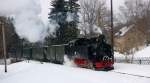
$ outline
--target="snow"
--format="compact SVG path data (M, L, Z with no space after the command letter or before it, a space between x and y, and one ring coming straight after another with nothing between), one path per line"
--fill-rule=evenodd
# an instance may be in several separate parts
M144 48L143 49L136 52L134 54L126 55L116 52L114 53L115 61L119 63L127 63L127 61L133 64L140 64L144 65L142 64L146 65L150 65L150 46Z
M116 63L115 66L115 70L113 71L119 72L132 74L137 75L145 76L150 77L150 70L149 72L150 68L150 65L144 65L130 64L120 63Z
M150 46L149 46L147 47L146 47L134 53L134 58L145 58L148 57L146 58L150 57ZM114 56L117 58L125 58L125 55L118 52L115 52ZM127 55L130 57L132 57L132 55Z
M150 46L149 46L145 48L140 51L139 51L135 53L135 57L150 57Z
M114 52L114 57L120 57L121 58L125 56L125 55L122 54L118 52Z
M84 23L80 23L78 27L80 30L80 35L85 35L85 31L87 35L88 34L90 33L90 24L86 22ZM99 35L103 33L102 32L101 27L98 26L94 24L92 26L93 28L92 29L94 33Z
M8 68L8 73L4 73L3 70L3 66L0 66L0 83L148 83L150 80L150 79L142 77L139 77L122 74L116 73L113 71L126 72L133 73L143 75L150 76L150 71L147 70L150 70L150 66L135 65L121 64L115 64L115 69L116 70L107 72L101 71L95 71L88 69L78 68L65 66L61 65L57 65L48 63L41 64L40 62L30 61L30 63L26 63L25 61L23 62L21 62L9 65Z
M93 25L93 29L94 33L101 34L102 34L102 32L101 28L95 25Z
M69 12L67 12L67 16L66 21L69 22L74 21L74 14Z
M114 35L118 36L123 36L135 25L129 25L131 26L126 26L120 29L121 30Z
M4 59L0 59L0 65L3 64L5 64ZM11 64L11 59L8 59L6 60L7 64Z

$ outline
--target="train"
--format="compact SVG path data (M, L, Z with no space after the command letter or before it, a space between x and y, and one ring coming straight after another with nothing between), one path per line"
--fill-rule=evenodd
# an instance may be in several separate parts
M101 35L97 37L87 38L78 38L68 42L67 44L58 45L44 46L38 46L22 47L18 48L14 47L15 48L10 49L10 51L8 51L8 56L9 54L11 58L12 57L16 58L16 60L24 58L24 59L31 60L36 60L41 61L54 63L59 64L63 64L64 62L64 55L68 55L66 56L71 60L73 60L74 64L78 66L79 67L83 68L87 68L97 70L110 70L114 69L113 63L114 65L114 60L113 51L111 45L110 45L106 43L106 39L104 35Z
M69 42L67 47L66 48L66 53L74 62L77 66L83 68L87 68L97 70L110 70L114 69L114 65L113 67L114 61L113 50L111 46L112 45L110 45L106 43L106 39L104 35L100 35L99 37L87 38L80 38L73 40Z

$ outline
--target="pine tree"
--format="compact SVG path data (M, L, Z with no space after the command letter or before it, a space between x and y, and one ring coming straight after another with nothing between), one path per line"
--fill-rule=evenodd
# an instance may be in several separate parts
M77 1L79 0L69 0L67 3L66 1L67 5L67 23L68 35L70 35L70 38L67 40L73 40L71 39L77 38L78 34L78 27L77 29L79 21L78 11L80 6L79 5L78 3L77 5Z
M69 0L68 5L68 16L69 14L72 18L72 19L69 23L72 27L76 28L79 21L79 17L78 13L79 7L80 7L77 3L78 0Z
M53 21L57 22L60 26L61 25L65 23L64 21L66 18L66 13L67 11L65 7L65 1L63 0L56 0L52 1L52 4L53 8L51 8L51 11L49 15L50 22Z
M56 34L56 38L54 40L55 44L62 44L66 43L71 40L77 37L77 31L78 33L77 24L79 21L79 17L77 13L78 13L79 6L80 5L76 4L77 0L63 1L65 0L55 0L51 2L53 3L52 4L53 8L52 8L50 13L49 16L50 22L54 21L59 24L60 27L57 29Z

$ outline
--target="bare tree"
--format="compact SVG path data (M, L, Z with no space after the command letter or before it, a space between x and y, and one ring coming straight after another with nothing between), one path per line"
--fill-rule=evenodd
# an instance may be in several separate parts
M144 15L142 17L143 19L142 20L143 26L144 24L143 29L144 29L143 32L145 35L146 39L146 43L147 45L150 44L150 35L149 37L150 33L150 0L147 0L144 5L145 5L144 11ZM142 31L142 28L141 29Z
M143 11L143 7L142 9L143 5L143 1L141 0L126 0L124 4L126 6L121 6L120 8L121 14L120 12L120 16L123 22L129 23L133 22L131 23L135 22L136 19L141 16L140 13L141 15L141 11Z
M127 42L124 48L122 49L127 49L122 52L126 53L124 52L130 52L128 53L133 54L132 58L133 60L134 55L134 51L137 50L138 50L139 46L144 45L144 43L148 43L148 42L150 39L149 37L150 33L150 0L126 0L125 3L125 5L121 7L120 8L121 13L120 14L120 22L125 25L127 26L132 25L134 25L134 30L132 27L131 31L132 30L130 34L128 32L128 38L127 36L126 42ZM136 50L133 50L134 49Z
M81 12L82 19L81 20L81 26L80 26L82 31L84 31L85 35L89 34L91 37L94 33L93 28L94 25L101 27L105 25L105 22L107 18L105 17L108 15L106 5L105 0L80 0Z

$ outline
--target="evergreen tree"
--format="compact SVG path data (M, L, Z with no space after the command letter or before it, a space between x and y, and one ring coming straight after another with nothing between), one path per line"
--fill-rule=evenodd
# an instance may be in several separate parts
M53 3L52 4L53 8L52 8L50 13L49 16L50 22L54 22L58 23L60 27L56 30L56 37L53 42L55 42L55 44L62 44L66 43L71 40L77 37L77 31L78 33L77 24L79 21L79 17L77 13L79 8L79 6L80 5L76 4L77 0L63 1L65 0L55 0L51 2Z
M51 11L49 15L50 22L53 22L51 21L55 22L54 21L57 23L60 25L64 24L66 22L64 21L66 18L66 13L67 11L65 7L65 1L63 0L55 0L51 2L53 3L52 4L53 8L51 8Z
M80 6L79 5L78 3L77 5L77 1L79 0L69 0L67 3L66 1L67 5L67 19L66 17L67 25L67 30L68 28L67 32L68 30L68 35L70 35L70 38L69 36L68 41L73 39L76 38L77 38L78 34L78 27L77 29L79 21L78 11Z

